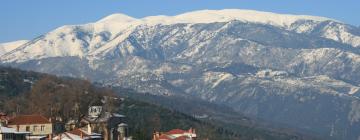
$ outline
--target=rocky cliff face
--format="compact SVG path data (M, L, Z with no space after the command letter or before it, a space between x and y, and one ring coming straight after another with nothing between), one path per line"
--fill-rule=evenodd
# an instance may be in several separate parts
M359 89L360 81L360 29L332 19L308 16L282 15L271 13L243 10L229 10L211 11L207 10L188 13L172 17L159 16L136 19L120 14L111 15L97 22L83 25L64 26L19 46L2 53L0 60L3 64L43 72L61 75L86 78L106 85L132 88L140 92L169 96L180 96L200 98L216 104L226 105L244 114L279 123L311 131L338 139L358 139L360 129L360 93Z

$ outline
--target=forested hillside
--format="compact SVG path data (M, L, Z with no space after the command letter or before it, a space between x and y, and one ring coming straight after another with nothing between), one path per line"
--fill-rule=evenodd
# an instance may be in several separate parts
M175 128L188 129L192 127L196 129L200 139L229 140L235 140L239 139L243 140L264 139L268 140L295 139L304 139L304 137L287 133L283 133L245 126L239 127L235 130L231 127L206 120L199 120L193 117L172 109L165 108L157 104L141 101L133 97L125 96L118 96L108 89L96 86L87 81L77 79L60 77L32 72L25 71L9 68L0 68L1 73L0 110L10 115L25 114L41 114L50 117L61 117L64 121L72 119L79 119L87 113L88 106L93 102L104 96L116 97L117 102L109 102L104 109L126 115L126 120L130 127L130 134L136 139L145 140L150 139L154 131L167 131ZM122 93L130 93L133 91L127 90L121 90Z

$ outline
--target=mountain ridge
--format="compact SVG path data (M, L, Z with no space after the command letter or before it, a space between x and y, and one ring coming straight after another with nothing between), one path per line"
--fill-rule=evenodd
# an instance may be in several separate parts
M27 46L33 46L34 49L29 51L36 52L39 58L48 57L66 56L75 56L84 57L95 53L99 50L106 48L113 47L112 42L120 42L129 37L130 33L140 26L174 25L175 24L190 24L190 26L194 24L224 22L231 22L233 20L237 20L242 22L246 22L264 24L275 26L278 26L287 30L294 30L299 33L305 33L323 22L330 21L329 25L334 22L339 25L330 29L326 32L322 36L336 41L354 45L353 47L360 45L360 37L344 31L340 34L335 36L337 28L345 30L342 23L332 19L321 17L298 15L277 14L268 12L261 12L249 10L224 9L226 10L205 10L190 12L174 16L151 16L140 19L136 19L123 14L116 14L110 15L96 22L80 25L66 25L58 28L44 35L44 37L33 44ZM12 56L11 52L7 51L2 54L1 61L13 61L19 58L10 58L13 57L20 57L18 56ZM304 22L309 21L309 25L304 26L300 25L296 26L296 22ZM59 37L66 41L55 41ZM27 52L25 47L21 52ZM27 61L24 57L22 61ZM41 52L45 52L45 54L38 53ZM52 50L48 49L55 48Z

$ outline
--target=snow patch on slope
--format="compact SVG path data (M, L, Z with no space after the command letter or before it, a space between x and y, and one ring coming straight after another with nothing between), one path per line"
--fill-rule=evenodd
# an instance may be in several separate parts
M217 86L222 82L226 80L230 80L236 77L234 77L234 76L228 73L220 72L206 72L205 74L204 72L203 78L205 83L207 83L211 85L211 88L215 88Z
M333 22L332 22L324 28L323 32L324 32L322 36L326 38L330 39L347 44L351 45L355 47L360 47L360 36L357 36L350 33L347 28L344 24L340 24Z
M17 48L24 44L28 42L30 40L21 40L17 41L11 42L0 44L0 56L6 53L16 49Z
M360 88L358 87L352 87L349 92L348 94L352 95L353 94L354 94L359 91Z
M312 16L298 15L276 14L276 13L256 11L252 10L228 9L223 10L203 10L185 13L180 15L174 16L156 16L146 17L140 20L147 24L164 24L187 23L204 23L223 22L227 22L233 20L238 20L246 22L252 22L265 24L269 24L278 26L287 27L299 20L306 20L319 21L334 20L329 18Z

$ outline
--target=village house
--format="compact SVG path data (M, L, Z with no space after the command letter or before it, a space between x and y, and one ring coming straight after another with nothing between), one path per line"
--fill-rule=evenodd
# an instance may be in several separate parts
M120 114L109 112L108 112L106 107L104 106L106 102L110 101L111 100L118 100L117 98L107 97L103 97L102 99L92 103L89 107L88 110L88 115L84 117L81 121L81 123L87 125L89 129L93 132L99 133L103 135L104 140L127 140L132 138L128 136L128 128L127 124L124 123L125 119L125 116Z
M16 129L2 126L0 124L0 140L26 140L26 136L27 136L31 133L29 132L16 131Z
M15 131L24 131L29 132L31 133L28 139L44 139L53 134L53 125L50 120L40 115L19 115L9 120L7 126L13 128L17 130Z
M53 138L51 139L54 140L102 140L103 138L101 134L91 132L91 129L89 129L89 125L88 127L75 129L71 131L66 132L59 134Z
M94 101L96 102L91 103L88 109L88 114L81 119L79 123L77 120L68 120L65 124L65 128L67 132L61 133L61 136L56 134L56 138L61 138L78 137L81 135L77 135L70 133L77 129L83 131L87 133L77 133L87 135L94 134L100 134L104 140L131 140L131 137L128 136L128 125L124 123L125 116L120 114L114 113L109 112L104 106L107 100L118 100L114 98L105 97L100 100ZM89 137L79 137L82 139L93 139L95 138ZM82 129L78 129L79 126Z
M175 129L171 130L167 132L155 132L153 135L153 140L196 140L196 134L195 129L190 128L189 130Z
M128 135L128 131L127 124L124 123L124 120L125 116L120 114L107 112L103 109L103 104L98 102L89 107L88 111L88 115L81 120L81 123L88 126L88 131L99 133L103 135L104 140L126 140L131 139Z

